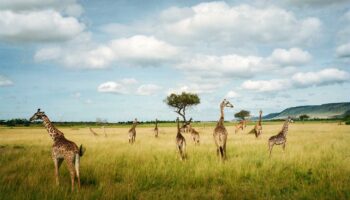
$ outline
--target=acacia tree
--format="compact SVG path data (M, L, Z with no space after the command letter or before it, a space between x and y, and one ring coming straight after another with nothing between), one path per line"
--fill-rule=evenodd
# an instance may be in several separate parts
M200 99L197 94L183 92L180 94L175 94L173 93L168 96L167 97L164 101L167 105L175 109L174 112L178 113L183 119L185 123L187 122L186 119L186 109L199 104L200 103Z
M246 110L242 110L240 111L234 115L236 117L234 118L239 118L243 120L245 120L245 118L250 116L250 112Z
M307 114L302 114L304 115L300 115L299 118L302 122L303 121L306 120L310 118Z

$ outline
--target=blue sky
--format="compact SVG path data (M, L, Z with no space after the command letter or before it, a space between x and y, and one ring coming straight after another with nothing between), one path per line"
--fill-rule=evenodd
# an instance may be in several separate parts
M19 118L29 118L39 107L46 112L51 119L57 121L95 121L97 117L111 122L131 120L136 117L140 120L151 120L156 119L173 120L177 115L162 102L169 93L185 91L198 93L201 99L201 104L190 110L187 114L195 120L217 120L219 113L218 105L223 98L228 98L236 108L226 111L226 118L231 121L234 113L242 109L250 110L255 116L261 108L265 114L276 112L292 106L349 101L350 77L350 2L343 0L327 1L323 0L249 1L157 1L115 0L88 1L68 0L1 0L0 8L0 119Z

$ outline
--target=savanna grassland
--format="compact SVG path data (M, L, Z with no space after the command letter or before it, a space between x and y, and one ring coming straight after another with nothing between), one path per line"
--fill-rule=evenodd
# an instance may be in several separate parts
M29 128L0 128L0 199L350 199L350 126L333 123L296 123L290 124L286 152L283 152L281 146L274 146L272 157L268 158L267 139L281 129L283 122L275 122L263 125L263 136L259 139L255 139L254 135L246 133L253 128L253 124L249 126L242 132L235 134L233 124L226 123L229 134L227 149L228 160L223 163L217 158L212 135L214 124L209 125L195 124L194 126L201 134L201 146L195 146L192 142L189 134L184 134L187 141L187 147L188 158L185 162L179 159L175 146L176 125L160 125L160 134L158 139L153 137L153 127L149 126L138 127L135 145L129 145L127 136L128 127L120 127L106 128L108 138L103 137L101 129L95 128L96 132L102 134L95 138L86 127L74 128L59 128L67 138L86 147L86 151L81 160L81 177L82 187L80 191L71 191L69 174L65 162L60 169L60 186L55 186L54 171L54 166L51 156L51 149L52 141L43 127Z

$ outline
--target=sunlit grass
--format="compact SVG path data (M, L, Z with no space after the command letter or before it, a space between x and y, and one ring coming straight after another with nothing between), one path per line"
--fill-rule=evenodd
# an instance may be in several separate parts
M274 147L271 160L268 156L267 139L280 130L283 122L276 122L263 126L263 134L261 138L255 139L254 135L246 134L253 126L248 126L243 133L235 134L233 124L227 124L229 135L227 147L228 160L223 163L216 157L216 151L212 135L213 126L200 124L195 125L201 136L201 145L195 146L192 141L189 134L186 134L188 159L184 162L179 159L175 146L175 140L176 130L174 126L165 127L161 125L159 138L154 138L152 126L137 128L136 144L128 145L128 127L116 128L106 128L108 138L103 137L102 129L94 129L100 136L94 137L87 128L61 128L68 139L85 146L87 150L81 161L81 175L82 187L81 191L70 192L70 180L68 171L64 163L60 170L60 177L61 185L56 187L54 177L54 166L50 155L52 142L44 128L0 128L0 199L181 199L339 199L350 199L350 126L339 126L335 123L295 123L290 125L285 153L279 145Z

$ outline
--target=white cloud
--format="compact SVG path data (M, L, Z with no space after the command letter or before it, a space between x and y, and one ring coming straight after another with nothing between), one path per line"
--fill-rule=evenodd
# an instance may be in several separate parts
M0 87L13 85L13 82L5 76L1 75L0 76Z
M148 96L149 95L153 95L157 93L161 88L160 86L153 84L147 84L139 86L136 93L139 95L144 95Z
M72 17L66 17L62 16L59 12L51 10L47 10L31 12L15 12L8 10L0 11L0 40L11 41L24 42L28 41L33 42L62 41L69 40L75 37L83 31L85 27L85 25L79 22L76 18Z
M65 8L64 13L70 16L79 17L84 11L83 7L81 5L77 4L73 4L69 5Z
M266 92L279 91L291 88L304 88L314 86L318 86L336 84L350 81L350 75L348 72L344 71L334 68L329 68L314 72L308 72L304 73L302 72L294 74L290 79L283 79L261 80L256 81L248 80L242 83L241 87L244 89L249 90L260 92Z
M243 89L256 91L261 92L266 92L277 91L289 88L291 87L291 83L287 80L283 79L274 79L272 80L264 80L254 81L250 80L244 81L242 85L241 86Z
M190 8L173 8L162 12L161 16L174 16L174 13L186 13L178 16L172 17L162 25L166 33L175 36L175 39L189 41L195 39L196 41L201 40L208 42L239 43L260 42L264 43L269 42L277 42L298 43L305 42L315 37L319 32L321 28L321 21L316 18L312 18L298 19L292 12L273 6L263 8L259 8L248 5L231 6L224 2L209 2L205 3L201 3Z
M198 55L185 62L178 65L178 68L189 71L194 71L198 73L202 73L207 75L220 76L232 76L245 77L250 76L254 72L259 71L259 66L261 65L262 59L261 57L251 56L246 56L248 57L233 54L233 55L218 56L208 55Z
M346 43L346 44L341 45L337 47L336 52L336 53L338 57L350 57L350 43Z
M163 41L159 40L152 36L137 35L127 38L123 38L111 41L110 46L111 48L119 59L140 64L146 64L155 65L159 62L163 61L167 61L177 54L177 49L169 44Z
M204 83L200 83L192 82L194 83L190 83L183 85L178 86L180 87L174 88L169 88L167 92L167 94L176 93L174 94L179 94L183 92L197 93L200 94L207 93L211 93L215 91L220 85L220 84Z
M232 90L228 92L225 96L227 98L234 98L241 97L239 96L241 95L236 92Z
M136 79L132 78L126 78L116 81L109 81L101 84L97 87L98 92L106 93L121 94L127 94L148 95L153 95L157 93L161 88L160 86L153 84L148 84L138 85L137 86L138 82Z
M216 90L230 81L234 78L242 78L253 77L267 72L282 75L290 74L296 71L296 68L311 61L311 55L306 51L296 47L288 49L275 49L270 56L265 57L255 56L245 56L234 54L221 56L207 55L196 55L189 59L184 59L184 62L177 65L176 67L184 71L187 82L176 88L170 88L168 93L174 92L177 93L184 91L188 92L203 93L211 93L216 91ZM245 87L254 90L256 86L259 87L261 91L271 91L281 89L283 83L279 80L277 80L272 83L265 81L256 83L247 81L244 85Z
M275 49L272 53L268 60L273 63L279 64L283 66L292 66L305 64L309 62L311 60L312 56L306 51L304 51L298 48L292 48L288 50L284 49Z
M36 52L35 57L35 61L45 61L52 60L64 64L65 66L77 68L84 68L99 69L108 67L113 62L122 62L128 64L146 66L152 65L153 66L173 60L178 52L177 48L167 43L150 36L137 35L127 38L123 38L110 41L109 43L97 46L91 45L86 45L85 41L81 44L76 44L74 43L70 46L64 47L64 51L61 47L50 47L41 49Z
M0 10L9 10L21 12L26 11L50 10L55 10L62 13L72 16L76 17L81 15L83 11L83 9L80 4L78 4L77 0L2 0L0 3Z
M99 91L97 92L108 93L125 94L128 92L123 84L117 82L109 81L104 83L103 83L99 85L97 89Z
M302 87L326 85L331 84L340 83L348 81L350 81L350 75L348 72L344 71L334 68L326 68L328 69L324 69L317 72L297 73L296 74L292 76L292 80L296 86Z
M311 55L306 51L304 51L298 48L293 48L289 49L275 49L270 56L266 57L267 58L256 56L243 56L235 54L221 56L205 55L198 55L191 58L178 65L177 67L183 70L190 72L189 74L201 74L201 76L211 76L220 78L225 77L240 77L242 78L254 76L258 72L269 70L280 70L281 68L285 68L289 71L295 67L299 65L303 65L307 63L311 60Z

